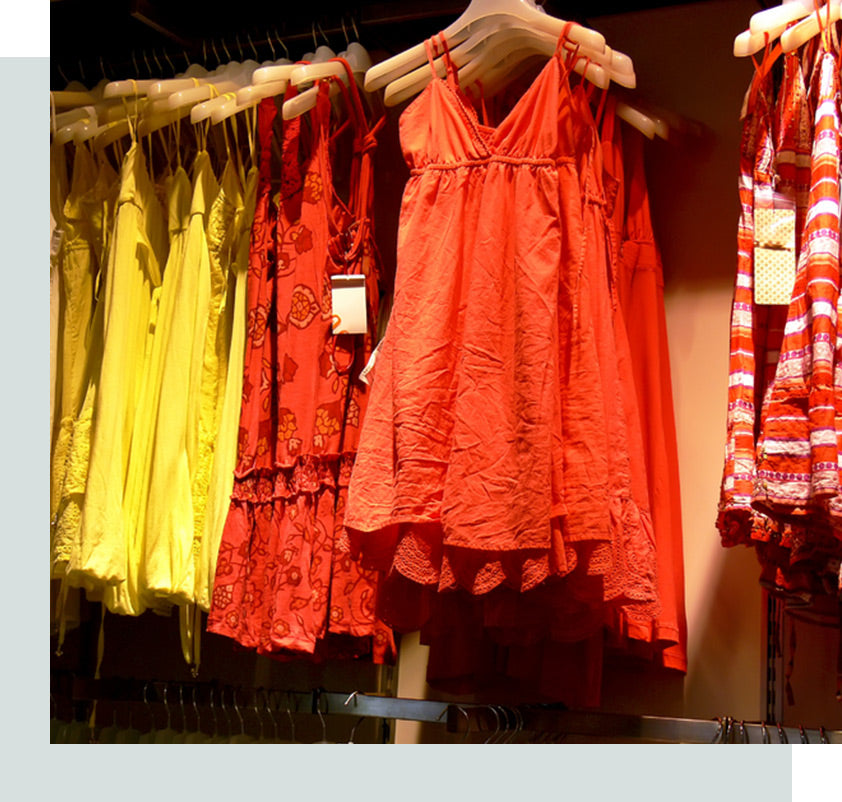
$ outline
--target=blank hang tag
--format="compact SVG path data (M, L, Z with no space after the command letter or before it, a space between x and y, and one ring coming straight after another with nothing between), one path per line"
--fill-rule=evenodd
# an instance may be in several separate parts
M57 255L61 247L64 233L62 229L56 228L53 232L50 243L50 255L52 259Z
M760 305L789 305L794 285L797 263L797 256L795 250L795 210L780 208L756 208L754 216L754 301Z
M757 305L778 305L789 306L796 276L796 256L794 250L784 249L776 249L756 246L754 250L754 300Z
M363 274L344 275L340 274L331 276L332 308L332 330L334 334L364 334L367 330L366 280Z
M795 250L795 210L782 208L756 208L754 214L754 238L757 245L762 247Z

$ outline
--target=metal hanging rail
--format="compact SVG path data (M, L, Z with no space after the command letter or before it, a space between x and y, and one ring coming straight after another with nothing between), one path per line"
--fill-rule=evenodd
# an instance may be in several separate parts
M679 743L822 744L842 744L842 731L758 722L746 722L727 717L711 720L572 711L558 705L528 705L458 704L449 702L381 696L356 692L337 692L320 689L309 691L266 689L284 699L290 712L416 721L443 725L451 733L463 733L467 738L473 733L488 734L488 743L509 741L520 732L543 733L548 735L606 739L619 742ZM103 700L116 702L171 703L183 691L188 698L207 702L217 693L238 692L245 689L214 682L167 682L130 679L91 679L75 677L65 690L75 704Z

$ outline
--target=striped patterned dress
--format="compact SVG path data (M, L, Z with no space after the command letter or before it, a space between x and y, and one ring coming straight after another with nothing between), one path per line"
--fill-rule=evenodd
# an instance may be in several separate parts
M835 375L834 365L837 346L837 319L839 296L839 117L837 104L838 78L834 54L824 53L820 56L819 93L814 126L809 202L791 303L788 311L785 335L757 447L755 504L769 512L789 516L822 519L839 493L838 447Z
M728 405L725 458L717 524L724 546L750 543L754 516L751 504L754 490L756 415L762 399L763 372L758 370L766 361L767 343L766 310L754 304L754 206L755 188L770 184L773 150L771 116L773 103L771 73L757 71L751 83L747 112L743 119L740 162L739 193L741 208L738 229L737 269L731 316Z

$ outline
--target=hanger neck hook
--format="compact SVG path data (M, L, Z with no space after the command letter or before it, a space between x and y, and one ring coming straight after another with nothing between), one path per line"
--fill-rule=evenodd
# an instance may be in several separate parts
M291 731L291 740L294 744L296 742L295 735L295 725L294 720L291 709L292 705L291 700L291 692L287 690L287 706L286 711L289 719Z
M278 34L276 28L275 31L279 43L284 50L286 59L291 60L290 52L287 47L284 41Z
M179 684L179 704L181 716L181 726L182 732L186 732L188 728L187 726L187 722L185 705L183 696L183 692L184 686L181 684Z
M228 60L228 62L231 62L232 60L231 56L228 50L224 37L222 37L221 40L221 44L224 54L225 52L226 57Z
M316 36L316 24L314 20L311 24L311 31L313 42L314 52L318 46Z
M272 61L278 61L276 54L275 48L268 28L266 33L267 37L267 42L269 46L272 53Z
M165 682L163 692L164 703L166 714L166 725L165 729L171 729L171 712L168 701L168 683Z
M192 705L196 721L196 731L201 733L201 720L197 702L197 689L196 685L193 685L191 694L192 698Z
M486 740L483 744L488 744L492 742L493 738L494 740L501 730L501 722L499 713L494 705L487 705L487 709L490 710L494 717L495 721L495 727L494 731Z
M232 687L232 695L234 710L239 720L240 726L240 734L245 737L245 727L244 720L238 705L237 698L237 689Z
M343 34L346 44L346 50L350 43L347 30L345 23L345 15L343 14L341 18L341 26Z
M253 53L255 61L259 61L259 55L256 47L252 39L250 34L247 33L247 39Z

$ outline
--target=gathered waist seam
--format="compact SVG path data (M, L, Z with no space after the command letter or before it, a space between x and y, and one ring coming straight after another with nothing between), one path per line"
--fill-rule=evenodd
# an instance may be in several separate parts
M490 155L479 159L463 160L456 162L431 162L421 167L411 169L411 175L419 175L431 170L453 170L465 167L476 167L494 163L501 163L519 166L558 167L558 165L575 163L575 159L571 157L548 158L516 157L501 155Z

